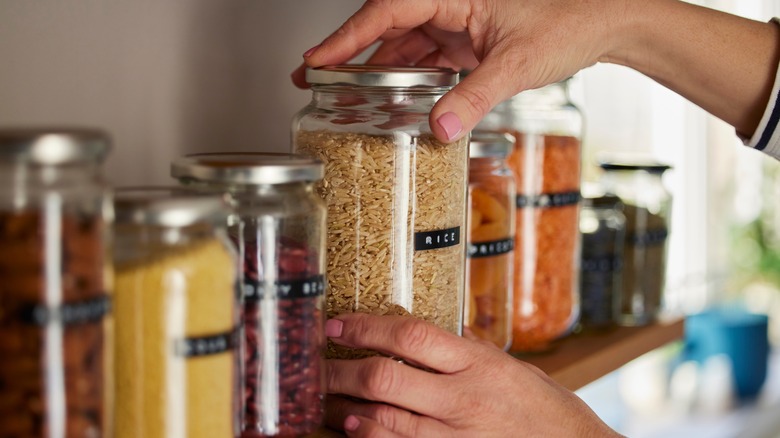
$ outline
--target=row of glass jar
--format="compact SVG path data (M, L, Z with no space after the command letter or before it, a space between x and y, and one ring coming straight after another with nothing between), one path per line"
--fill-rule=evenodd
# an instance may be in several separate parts
M45 385L10 394L8 398L42 410L59 405L49 416L36 415L39 427L91 427L106 413L77 407L78 402L61 385L76 385L99 398L103 391L79 373L70 378L62 356L91 369L91 377L107 372L106 362L116 360L118 408L118 432L156 428L148 434L219 436L230 424L240 424L247 437L299 432L320 422L322 392L319 356L324 313L362 312L420 317L456 334L462 331L467 252L472 293L466 303L466 323L472 330L505 348L509 342L508 321L512 320L512 350L541 350L570 329L578 312L577 295L580 117L557 85L503 104L483 122L486 128L512 133L515 145L501 138L475 139L470 177L468 138L449 144L439 143L428 130L428 115L435 101L456 83L457 75L451 70L342 66L307 71L314 99L293 121L293 150L325 164L279 156L259 165L251 155L200 155L175 162L172 175L201 192L226 193L235 210L225 218L215 198L173 193L122 193L117 197L115 314L117 338L116 357L96 348L105 340L111 278L101 247L107 234L106 203L99 185L89 183L98 168L102 137L88 132L7 134L8 192L9 219L2 220L8 249L3 272L24 290L0 316L0 324L19 336L0 337L10 356L29 354L29 360L0 365L0 380L13 382L18 363L28 363L28 374L52 376ZM230 254L212 224L225 222L243 269L237 278L230 268ZM243 378L243 393L213 390L215 379ZM330 346L326 347L329 358L357 358L373 353ZM170 403L146 403L146 397L174 397ZM231 361L234 343L240 343L240 361ZM509 173L501 157L511 148ZM238 423L229 422L233 411L243 416ZM27 430L36 422L20 415ZM70 243L71 229L84 235ZM173 421L185 412L192 422ZM6 271L28 276L17 280ZM0 296L17 294L13 287Z
M314 160L267 154L208 154L178 160L172 171L194 189L174 188L118 189L113 200L99 170L109 148L106 136L95 130L0 130L0 165L3 185L0 236L3 250L0 264L0 410L0 436L165 437L300 436L316 430L322 422L322 380L325 208L313 190L313 182L322 178L322 164Z

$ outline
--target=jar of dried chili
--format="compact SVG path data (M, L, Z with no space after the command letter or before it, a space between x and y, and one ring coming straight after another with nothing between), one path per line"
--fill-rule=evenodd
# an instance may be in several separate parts
M112 435L112 408L109 395L112 388L111 285L111 260L107 250L112 215L109 191L101 176L102 163L109 149L109 140L104 133L93 129L44 129L0 130L0 304L0 436L103 437Z
M206 153L186 156L172 163L172 175L187 185L226 192L234 208L234 217L229 227L230 237L241 253L243 270L243 323L241 346L240 437L302 436L316 431L323 419L323 385L325 258L325 206L314 190L314 183L323 177L323 164L317 160L286 154L251 153Z
M505 159L512 150L514 138L506 134L486 131L473 131L469 149L469 172L467 260L466 270L468 290L464 313L465 325L478 337L489 341L506 350L510 346L512 330L512 277L515 222L515 181Z
M515 243L513 341L511 350L519 352L546 350L551 347L551 342L568 333L575 322L579 311L578 288L579 250L578 214L580 199L580 174L582 123L582 113L569 99L567 81L534 90L525 91L499 104L480 124L478 128L503 131L515 136L515 148L507 159L516 179L516 232Z

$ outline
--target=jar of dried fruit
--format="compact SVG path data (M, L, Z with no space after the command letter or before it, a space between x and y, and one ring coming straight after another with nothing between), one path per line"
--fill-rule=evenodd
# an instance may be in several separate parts
M667 247L672 198L662 182L662 175L671 167L665 164L636 158L630 159L615 158L603 160L600 165L603 171L601 182L607 192L619 197L624 205L626 231L625 244L623 252L623 281L617 304L618 322L622 325L634 326L647 324L655 321L662 308L665 282Z
M228 212L228 206L220 195L205 195L174 189L117 189L115 204L116 214L114 257L115 261L115 314L117 347L115 351L116 383L116 437L215 438L233 438L236 424L237 396L235 341L238 326L237 259L222 227Z
M501 103L480 123L479 128L507 132L515 136L515 147L508 160L516 180L516 225L514 284L513 351L538 351L550 348L552 341L568 333L575 322L579 312L578 291L579 251L578 213L580 197L580 166L582 114L570 101L566 81L523 92Z
M111 215L110 195L101 176L101 165L109 149L107 136L99 131L71 129L21 129L0 131L0 284L0 436L90 436L99 437L112 436L112 409L110 396L112 388L111 351L111 263L108 243Z
M512 150L514 139L507 134L485 131L473 131L469 153L469 191L467 267L467 298L465 302L465 325L478 337L489 341L506 350L511 346L512 322L512 277L515 221L515 181L505 159Z
M325 260L325 207L312 185L322 178L323 166L318 160L285 154L249 153L208 153L190 155L175 161L172 166L172 175L187 185L227 193L233 207L235 219L229 227L230 237L242 255L243 277L243 330L241 342L242 370L241 374L240 437L302 436L314 432L323 421L323 379Z
M346 312L364 312L382 315L414 315L456 334L462 331L462 304L464 288L466 196L467 182L468 137L446 145L435 139L429 128L429 113L435 102L457 82L457 73L447 69L342 65L307 70L306 78L312 87L313 101L294 118L292 130L295 152L320 159L325 165L324 179L316 189L327 205L328 223L327 311L330 316ZM353 358L370 354L338 347L329 342L329 357Z

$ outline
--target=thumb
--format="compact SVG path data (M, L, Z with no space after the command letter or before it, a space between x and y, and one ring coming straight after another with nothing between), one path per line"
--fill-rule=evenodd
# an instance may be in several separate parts
M503 57L494 55L486 58L456 86L442 97L433 108L429 117L429 124L435 136L441 141L447 143L460 139L475 127L484 116L497 104L520 92L523 88L518 71L510 69Z

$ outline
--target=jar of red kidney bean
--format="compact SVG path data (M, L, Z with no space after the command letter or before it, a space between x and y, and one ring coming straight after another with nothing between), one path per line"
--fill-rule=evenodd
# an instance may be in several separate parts
M208 153L185 156L172 164L172 175L186 185L225 192L234 206L234 214L230 221L229 231L243 261L243 306L241 354L241 408L240 437L300 436L316 431L322 422L324 393L323 370L324 325L323 300L325 288L324 269L325 205L314 191L313 183L322 179L323 167L319 161L286 154L248 153Z

